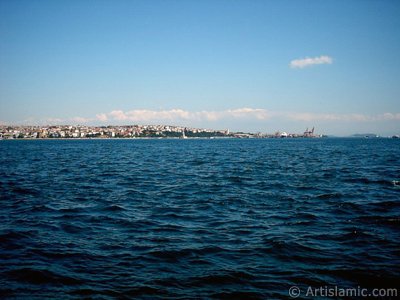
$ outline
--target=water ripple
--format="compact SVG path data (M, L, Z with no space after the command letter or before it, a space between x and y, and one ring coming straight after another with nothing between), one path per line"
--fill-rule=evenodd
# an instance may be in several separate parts
M400 145L398 140L328 139L307 140L130 140L0 141L0 195L2 218L0 226L0 293L7 298L29 299L33 298L168 299L285 299L291 285L320 287L334 283L342 286L383 287L399 287L400 261L400 190L396 184L400 179Z

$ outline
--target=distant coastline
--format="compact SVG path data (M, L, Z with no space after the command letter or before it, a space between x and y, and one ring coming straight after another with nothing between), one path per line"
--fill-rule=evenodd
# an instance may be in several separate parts
M0 128L0 139L100 139L158 139L169 138L167 139L208 138L317 138L326 136L314 133L314 128L305 131L301 134L295 133L288 133L278 131L272 134L264 133L260 133L230 132L229 129L219 130L166 125L125 125L117 126L113 125L105 126L62 125L31 126L3 125Z
M119 139L216 139L239 138L319 138L336 137L314 133L314 127L310 130L306 129L303 133L288 133L278 131L272 134L266 133L262 133L230 132L229 129L221 130L165 125L124 125L118 126L114 125L102 126L62 125L30 126L13 125L0 125L0 140L96 140ZM382 136L372 133L354 134L346 138L399 138L399 135L387 136Z

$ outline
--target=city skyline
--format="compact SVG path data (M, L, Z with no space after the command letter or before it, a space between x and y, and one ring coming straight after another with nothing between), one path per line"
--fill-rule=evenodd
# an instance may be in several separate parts
M98 126L76 125L16 126L0 126L0 139L47 139L90 138L88 139L98 138L102 139L107 138L203 138L296 138L310 138L329 137L316 132L314 127L306 130L302 133L288 133L284 131L279 131L272 133L259 132L253 133L247 132L232 132L228 129L195 128L191 127L167 125L136 125L118 125ZM368 135L368 137L380 137L375 135ZM398 138L398 136L393 136L390 138Z
M88 1L54 2L0 1L0 33L2 37L0 50L0 125L86 124L91 125L160 124L206 128L228 128L233 131L260 132L273 132L281 130L295 133L315 125L321 133L332 135L349 135L356 133L372 132L382 135L398 134L400 129L399 97L400 93L400 62L398 58L400 51L400 4L394 1L241 1L220 1Z

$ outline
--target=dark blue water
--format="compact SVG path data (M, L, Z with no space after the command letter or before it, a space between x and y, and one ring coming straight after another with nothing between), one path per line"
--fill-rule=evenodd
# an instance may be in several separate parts
M46 299L90 298L101 299L115 298L148 299L284 299L288 297L288 288L294 284L302 288L310 286L338 285L342 287L400 287L400 189L393 181L400 181L400 141L392 139L232 140L94 140L0 141L0 295L7 298Z

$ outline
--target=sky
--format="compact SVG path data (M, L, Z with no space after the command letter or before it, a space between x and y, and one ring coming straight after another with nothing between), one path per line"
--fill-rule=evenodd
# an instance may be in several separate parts
M179 125L236 131L272 133L279 130L299 134L309 127L314 127L317 133L342 136L357 133L374 133L387 135L400 134L400 1L356 0L315 1L255 0L152 0L142 1L102 0L38 1L0 0L0 124L20 125L71 124L93 125L130 124L158 124Z

